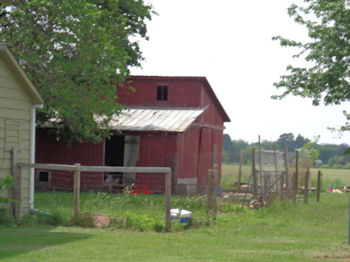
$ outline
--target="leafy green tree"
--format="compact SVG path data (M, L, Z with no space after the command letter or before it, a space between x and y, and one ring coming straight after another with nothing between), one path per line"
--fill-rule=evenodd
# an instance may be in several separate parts
M254 148L256 151L257 152L259 148L257 145L251 145L247 147L244 151L244 163L247 164L251 164L252 162L252 152Z
M261 143L262 148L264 148L266 150L281 150L279 145L272 141L263 140Z
M67 0L54 1L30 0L17 1L9 0L2 0L0 4L0 41L8 42L9 47L30 79L38 89L44 99L45 104L38 117L39 123L44 123L51 118L58 120L53 123L55 132L59 137L69 141L99 141L102 135L107 135L109 131L107 125L113 114L120 112L121 106L116 103L117 97L115 83L121 83L129 76L129 66L138 66L143 58L137 41L142 38L147 39L147 30L145 21L151 18L153 11L151 6L144 4L144 0L81 0L77 1ZM104 116L100 124L96 123L94 116Z
M332 157L336 155L337 151L336 147L328 145L323 145L318 148L320 155L319 154L319 159L322 160L323 163L329 163L329 161Z
M239 163L240 159L240 152L241 150L245 150L249 145L249 143L241 139L237 140L233 140L232 142L233 146L233 151L232 158L233 162ZM244 159L244 156L243 157Z
M329 160L328 164L331 166L335 166L334 165L338 167L343 165L345 164L344 157L345 156L339 156L337 155L333 157Z
M295 139L295 144L296 148L301 148L306 144L310 142L311 142L311 140L307 138L305 138L301 135L299 134Z
M284 145L286 144L288 148L289 151L294 151L296 147L294 139L294 135L291 133L283 133L285 134L281 134L277 141L277 142L282 150L284 150Z
M311 140L310 142L305 144L300 150L301 153L305 153L308 154L311 164L314 165L316 160L320 159L319 158L319 150L315 148L315 144L316 146L320 138L319 136L315 137L312 142Z
M303 58L308 62L306 67L300 67L288 65L287 69L290 74L282 75L280 81L274 84L278 88L283 88L283 93L273 98L282 98L289 94L297 96L313 98L313 105L318 105L322 101L326 104L339 104L343 102L350 101L350 44L350 2L346 0L335 0L331 1L321 0L304 0L301 5L292 4L288 9L289 16L293 17L295 22L307 28L310 41L305 42L301 42L288 39L278 36L272 39L280 41L281 46L299 48L301 51L294 56ZM341 129L341 131L350 130L350 120ZM348 120L350 119L350 115L345 112L344 113Z
M241 161L240 160L240 151L245 149L245 148L249 146L248 142L245 141L240 139L241 140L231 140L230 136L228 134L224 134L223 141L223 150L225 153L226 157L228 157L230 163L237 162Z
M230 159L229 153L227 151L223 150L222 155L222 162L228 164L232 162Z

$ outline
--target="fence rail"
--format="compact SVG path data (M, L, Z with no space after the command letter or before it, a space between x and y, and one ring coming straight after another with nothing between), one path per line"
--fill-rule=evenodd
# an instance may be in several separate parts
M53 164L48 164L36 163L34 164L17 162L19 163L15 164L19 167L30 168L44 169L53 170L72 171L89 172L113 172L136 173L171 173L171 168L167 167L125 167L117 166L119 167L109 166L83 166L75 165Z
M82 166L79 164L72 165L54 164L50 164L36 163L34 164L17 162L15 165L18 170L14 172L15 176L21 178L21 168L31 168L51 170L55 170L70 171L74 172L74 215L78 217L79 211L80 187L80 172L112 172L135 173L156 173L165 175L165 218L166 230L169 231L171 230L170 214L171 188L171 167L127 167L97 166Z

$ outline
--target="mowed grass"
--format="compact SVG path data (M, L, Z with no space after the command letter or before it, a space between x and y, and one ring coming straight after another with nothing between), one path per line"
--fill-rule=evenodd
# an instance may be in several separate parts
M315 195L311 194L308 205L299 202L295 205L289 202L281 203L277 201L264 208L256 210L244 209L241 213L236 209L219 213L217 220L210 225L184 231L169 233L157 233L151 230L140 232L135 230L112 228L91 228L34 226L30 227L0 228L0 261L72 261L76 260L87 261L272 261L350 261L350 249L347 244L349 195L322 192L320 204L315 201ZM148 196L82 194L82 210L88 212L99 212L111 215L122 214L129 211L142 213L162 219L164 210L164 197L160 195ZM72 194L65 193L47 194L36 194L36 208L61 212L69 216L73 208ZM199 198L173 197L172 206L186 208L195 212L194 216L199 218L204 216L203 204ZM330 177L330 181L339 180L341 184L346 183L346 171L333 173L322 170L324 177ZM223 180L231 181L232 177L226 178L226 170L231 170L231 166L223 167Z
M212 225L175 233L157 233L153 231L140 232L133 230L109 228L104 229L68 227L46 227L42 226L11 228L0 228L0 261L72 261L76 260L91 261L348 261L350 257L350 250L347 245L348 208L348 195L342 194L322 193L322 203L317 203L312 195L308 204L275 203L267 207L256 210L247 210L238 213L232 212L221 213Z

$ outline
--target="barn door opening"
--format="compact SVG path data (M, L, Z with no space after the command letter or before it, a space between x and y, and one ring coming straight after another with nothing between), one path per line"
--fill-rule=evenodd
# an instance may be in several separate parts
M110 137L110 139L105 139L105 166L123 166L124 164L124 143L125 137L120 135L115 135ZM123 184L123 174L118 172L106 172L104 175L104 182L107 184Z
M106 139L105 150L105 165L108 166L123 166L124 156L124 136L119 135L115 135L110 138L111 139Z
M140 136L129 136L115 135L110 138L105 140L105 166L129 166L133 167L137 166L137 164L139 153L139 146ZM136 173L121 173L109 172L104 175L104 182L108 184L120 184L124 186L128 186L135 183L136 177Z

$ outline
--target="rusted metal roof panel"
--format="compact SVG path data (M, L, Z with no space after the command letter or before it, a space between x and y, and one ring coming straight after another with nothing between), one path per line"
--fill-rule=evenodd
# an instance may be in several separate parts
M112 121L110 121L109 126L110 128L115 130L142 131L152 131L175 132L184 132L208 107L202 108L155 108L135 107L131 107L123 110L120 114L113 117Z

